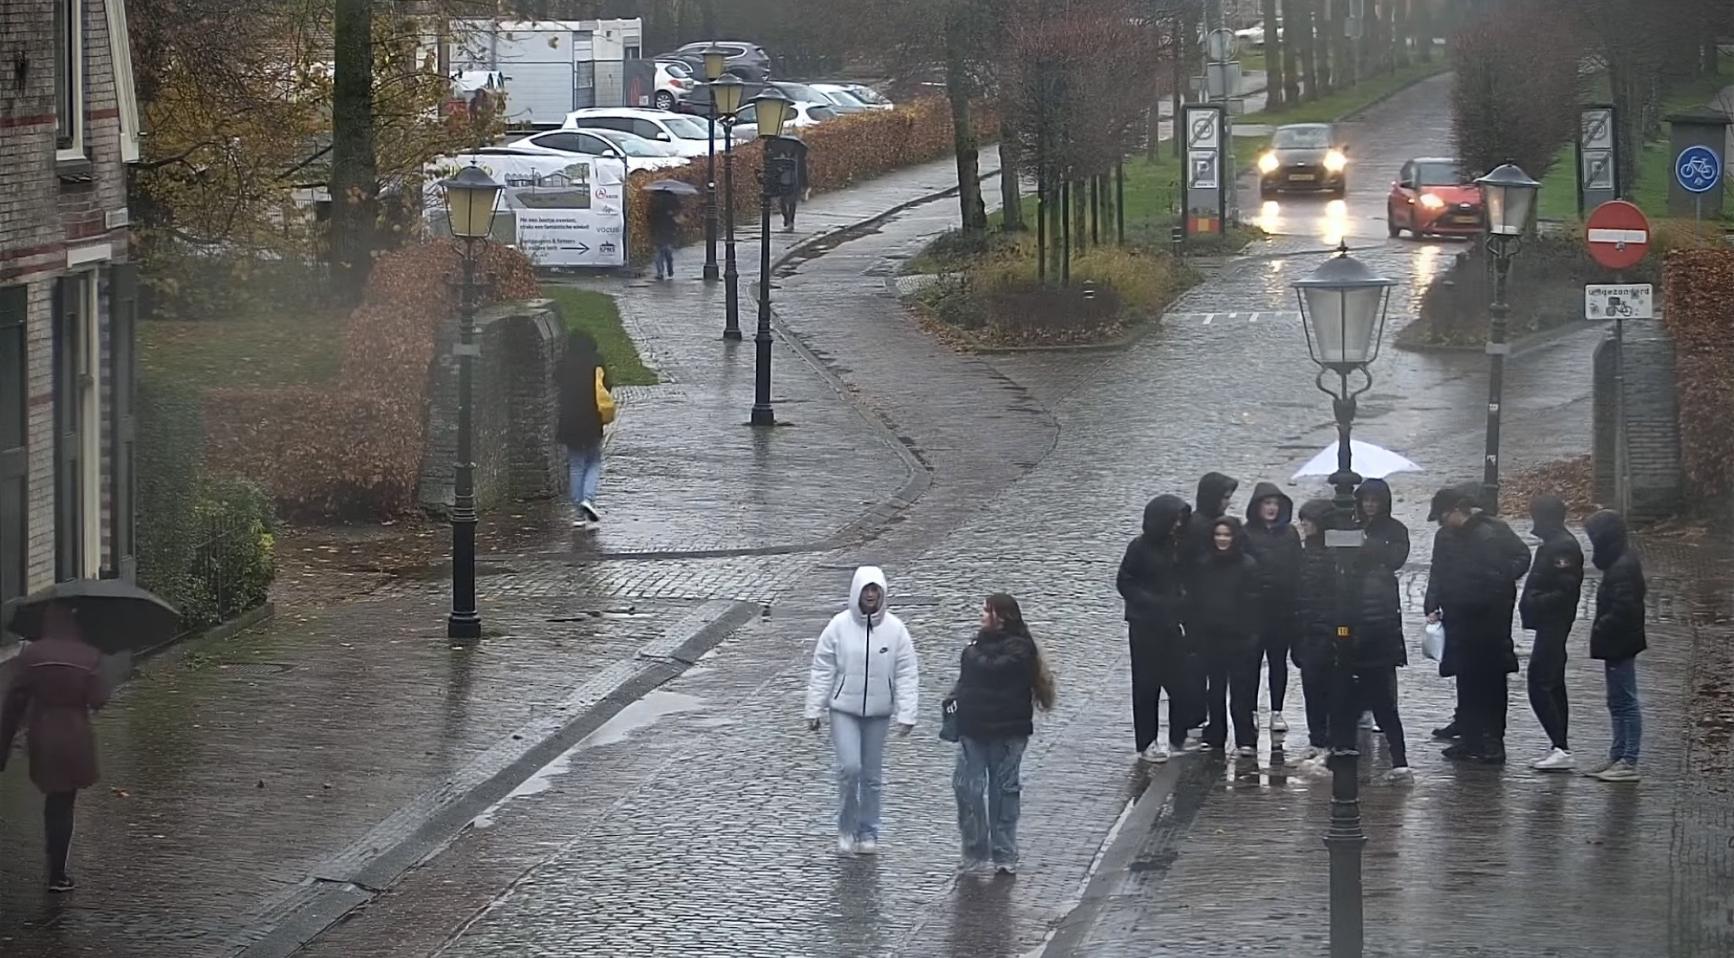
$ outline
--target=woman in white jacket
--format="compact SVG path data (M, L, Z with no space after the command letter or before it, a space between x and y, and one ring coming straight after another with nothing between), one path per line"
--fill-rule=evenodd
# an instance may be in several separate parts
M891 721L895 718L900 735L907 735L915 726L918 707L918 657L911 637L901 620L887 610L886 578L878 567L862 566L854 573L847 610L837 614L819 636L813 655L805 714L810 729L818 730L823 713L829 711L839 787L838 848L841 853L874 854L877 850L883 782L883 751Z

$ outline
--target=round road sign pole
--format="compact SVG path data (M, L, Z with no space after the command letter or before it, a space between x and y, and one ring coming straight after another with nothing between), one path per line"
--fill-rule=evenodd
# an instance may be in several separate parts
M1622 271L1638 264L1647 252L1650 235L1647 217L1634 204L1616 199L1597 207L1586 223L1586 237L1591 255L1600 265L1615 272L1616 282L1623 282ZM1624 369L1624 318L1616 315L1615 342L1615 462L1616 502L1623 515L1630 512L1630 483L1626 417L1626 391Z

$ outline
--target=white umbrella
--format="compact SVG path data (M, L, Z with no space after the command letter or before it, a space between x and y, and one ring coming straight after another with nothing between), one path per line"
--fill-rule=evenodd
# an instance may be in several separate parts
M1376 445L1351 439L1352 465L1355 471L1365 478L1382 478L1400 472L1417 472L1422 471L1419 465L1399 454ZM1330 476L1337 470L1338 442L1334 441L1298 470L1292 478L1297 479L1310 476Z

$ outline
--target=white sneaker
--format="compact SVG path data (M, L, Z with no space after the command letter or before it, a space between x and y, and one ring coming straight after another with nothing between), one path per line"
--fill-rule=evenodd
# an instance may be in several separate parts
M1569 751L1555 748L1539 759L1531 763L1531 768L1540 771L1572 771L1575 767L1575 760Z
M1415 777L1411 767L1393 767L1385 776L1385 783L1392 785L1401 785L1413 783Z
M1152 764L1162 764L1167 762L1170 756L1167 747L1159 743L1154 743L1138 753L1141 761Z
M854 844L854 850L857 854L864 855L875 855L878 850L877 838L871 837L863 837L857 839Z
M1202 731L1202 727L1187 730L1186 741L1187 745L1190 746L1196 743L1201 745L1203 740Z
M1636 783L1642 779L1633 763L1623 760L1613 763L1610 767L1592 776L1601 781L1613 783Z
M843 854L847 855L856 853L856 841L853 835L841 834L838 836L837 847L839 854Z
M601 517L599 512L591 501L586 500L579 503L579 508L584 515L591 521L600 521Z
M1359 725L1360 729L1375 730L1376 726L1375 720L1373 714L1369 711L1364 711L1360 718Z
M1258 755L1256 748L1251 746L1242 746L1237 748L1236 753L1239 757L1246 758L1254 758Z
M1288 730L1288 725L1282 711L1272 711L1269 722L1269 730L1273 733L1286 733Z

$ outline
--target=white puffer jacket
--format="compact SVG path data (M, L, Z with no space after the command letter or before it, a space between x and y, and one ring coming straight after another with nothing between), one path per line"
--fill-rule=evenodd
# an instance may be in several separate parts
M888 611L889 597L884 574L878 567L866 566L856 569L851 585L848 608L834 617L819 636L813 655L805 712L807 719L818 719L827 708L862 717L894 717L899 724L916 725L919 705L918 657L912 640L902 621ZM869 585L877 585L885 594L878 611L869 617L860 610L860 594Z

